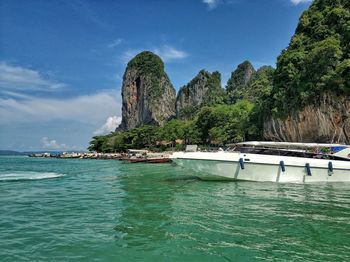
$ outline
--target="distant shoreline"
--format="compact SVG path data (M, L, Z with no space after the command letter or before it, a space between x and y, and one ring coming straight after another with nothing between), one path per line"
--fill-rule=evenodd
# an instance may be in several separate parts
M143 162L150 163L163 163L170 162L170 156L172 152L165 152L159 153L153 152L146 150L132 150L127 153L72 153L50 154L51 153L31 154L27 157L42 158L46 158L69 159L85 159L108 160L120 160L129 162L134 163L139 163Z

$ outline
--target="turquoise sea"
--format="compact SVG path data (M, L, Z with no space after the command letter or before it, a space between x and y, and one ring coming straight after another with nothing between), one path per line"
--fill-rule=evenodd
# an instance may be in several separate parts
M350 184L343 183L301 184L286 184L243 182L205 182L192 178L181 169L170 164L130 164L112 160L81 160L47 159L5 156L0 158L0 261L188 261L350 261Z

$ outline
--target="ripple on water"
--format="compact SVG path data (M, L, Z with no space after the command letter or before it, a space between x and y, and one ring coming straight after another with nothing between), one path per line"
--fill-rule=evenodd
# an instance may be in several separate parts
M56 173L54 172L44 172L24 171L14 171L12 172L4 173L0 173L0 181L18 181L35 180L50 179L65 176L65 174Z

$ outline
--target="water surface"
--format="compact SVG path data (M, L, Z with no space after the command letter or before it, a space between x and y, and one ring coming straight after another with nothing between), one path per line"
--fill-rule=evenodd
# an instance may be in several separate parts
M0 157L0 261L38 261L45 260L68 261L235 261L350 261L350 183L286 184L243 182L206 182L191 178L181 169L170 164L128 164L112 160L46 159L22 157Z

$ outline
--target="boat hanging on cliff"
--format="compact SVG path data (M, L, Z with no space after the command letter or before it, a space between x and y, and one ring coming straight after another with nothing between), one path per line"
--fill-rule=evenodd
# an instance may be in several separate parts
M204 180L234 180L284 182L341 182L350 181L350 146L337 144L296 143L280 142L244 142L235 144L233 149L228 151L208 152L176 152L171 157L172 161L188 170L193 172L192 174Z

